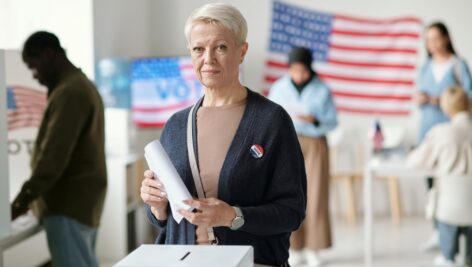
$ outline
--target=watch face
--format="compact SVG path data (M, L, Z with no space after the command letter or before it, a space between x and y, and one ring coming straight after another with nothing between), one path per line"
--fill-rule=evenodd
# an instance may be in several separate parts
M236 217L232 222L232 224L231 229L235 229L234 230L238 229L243 226L244 222L244 219L241 217Z

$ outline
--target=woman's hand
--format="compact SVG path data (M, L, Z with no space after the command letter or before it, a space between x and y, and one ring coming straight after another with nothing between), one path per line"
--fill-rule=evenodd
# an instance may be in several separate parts
M151 210L155 217L159 220L167 220L167 210L168 202L167 195L159 179L154 174L151 170L146 170L144 173L144 178L140 190L141 194L140 195L144 203L150 205Z
M424 92L420 92L416 94L415 98L417 103L420 105L426 104L430 102L430 96L426 93Z
M429 101L431 105L438 106L439 106L440 102L440 98L438 97L430 97L430 101Z
M316 121L316 117L309 115L298 115L298 119L299 119L304 122L306 123L310 123L311 124L315 122Z
M205 198L207 199L189 200L185 200L184 203L196 209L196 212L188 211L184 209L178 211L191 223L198 226L203 225L209 227L217 227L221 226L230 227L232 220L236 217L236 213L233 207L232 207L225 202L221 200L214 198Z

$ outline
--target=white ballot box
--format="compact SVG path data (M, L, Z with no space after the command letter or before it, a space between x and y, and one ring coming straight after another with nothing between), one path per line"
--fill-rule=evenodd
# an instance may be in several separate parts
M201 245L142 245L122 260L113 267L171 267L195 266L216 267L226 266L225 267L253 267L253 248L250 246L223 246Z

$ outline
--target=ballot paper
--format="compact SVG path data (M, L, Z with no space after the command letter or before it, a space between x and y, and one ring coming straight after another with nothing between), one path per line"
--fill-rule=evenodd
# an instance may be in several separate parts
M309 114L305 107L303 105L297 104L292 104L288 105L285 105L283 106L291 118L293 122L303 123L303 121L298 117L301 115L307 115Z
M147 144L144 149L144 155L150 169L158 176L166 191L172 212L173 217L177 223L180 223L183 217L178 211L181 209L192 210L193 208L183 203L183 200L192 199L192 197L171 161L168 155L158 140L156 140Z

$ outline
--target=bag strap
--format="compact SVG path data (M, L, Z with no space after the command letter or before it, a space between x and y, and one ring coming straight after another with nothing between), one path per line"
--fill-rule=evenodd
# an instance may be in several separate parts
M187 147L189 160L193 178L197 193L198 198L206 198L206 196L200 176L196 158L194 146L193 141L193 115L196 105L194 105L191 109L188 116L187 127ZM212 227L208 227L207 230L209 240L211 245L217 245L219 240L215 237L214 232Z
M188 117L187 128L187 147L189 160L192 173L198 197L201 198L206 198L206 197L201 180L198 167L196 160L195 151L193 143L193 120L192 120L195 107L195 104L191 109Z
M457 85L462 87L461 63L460 59L457 57L454 64L454 76L457 83Z

